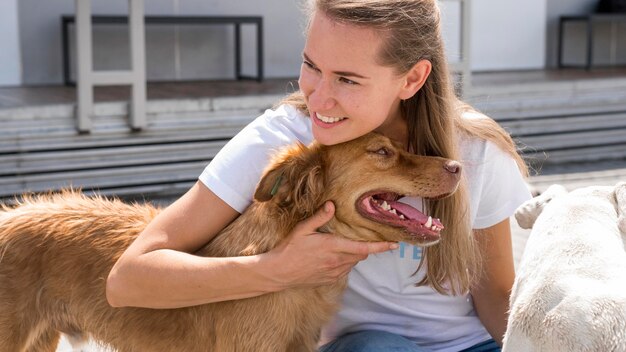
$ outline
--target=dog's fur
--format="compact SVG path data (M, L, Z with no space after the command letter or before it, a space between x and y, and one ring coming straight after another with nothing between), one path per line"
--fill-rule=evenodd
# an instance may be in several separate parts
M105 299L105 280L115 261L159 210L147 205L130 204L98 197L88 198L72 190L60 194L26 198L16 207L0 212L0 352L54 351L61 331L75 337L88 336L119 351L220 351L249 351L286 352L315 350L320 329L336 310L345 279L333 285L286 290L253 298L175 309L111 308ZM196 254L204 256L228 256L251 255L268 251L277 245L298 222L310 216L329 198L336 206L335 216L321 231L336 233L359 241L406 241L419 245L428 245L434 240L430 237L411 234L399 227L375 221L361 216L356 206L363 194L385 191L405 195L437 198L454 192L460 179L456 163L446 159L411 155L382 135L370 134L356 140L333 146L294 146L281 153L271 164L257 188L253 205Z
M626 182L613 187L592 187L582 188L569 193L561 186L553 185L543 194L530 200L521 206L515 214L521 227L533 228L518 270L512 293L510 314L503 351L518 352L530 351L571 352L626 351L626 253L624 249L624 239L626 235Z

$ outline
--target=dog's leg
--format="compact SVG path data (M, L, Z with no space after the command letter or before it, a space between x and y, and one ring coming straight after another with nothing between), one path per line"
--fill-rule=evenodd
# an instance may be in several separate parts
M81 333L66 333L65 335L72 348L72 352L86 352L88 349L88 344L89 340L87 336Z
M53 329L47 329L42 331L38 337L33 342L26 351L29 352L55 352L57 348L59 341L60 337L60 333Z
M291 352L312 352L316 351L317 342L320 338L312 338L309 336L302 336L298 338L293 340L292 340L286 350L286 351Z
M17 327L13 328L0 322L0 352L8 352L23 351L26 343L27 337L21 334Z
M18 351L21 352L25 350L29 344L29 340L32 340L34 332L30 331L35 329L25 328L24 326L20 326L19 321L13 314L6 314L7 309L2 309L0 316L0 352L14 352ZM4 304L0 304L0 308L7 308Z
M52 329L47 328L43 329L30 329L26 330L21 327L14 324L7 324L5 320L0 323L0 352L54 352L57 348L60 337L60 333Z

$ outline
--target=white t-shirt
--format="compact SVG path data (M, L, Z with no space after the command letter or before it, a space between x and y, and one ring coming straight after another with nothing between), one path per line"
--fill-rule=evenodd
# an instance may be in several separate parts
M416 342L419 346L436 351L458 351L489 339L489 335L478 319L469 295L461 296L451 296L441 295L429 287L414 287L423 275L423 271L414 275L421 256L421 248L401 242L399 249L369 256L354 267L350 274L341 309L324 330L324 336L331 339L346 333L369 329L387 331L404 336ZM298 141L308 145L313 139L309 117L290 106L283 105L275 110L268 110L246 127L221 150L198 178L220 198L239 212L243 212L252 201L255 188L274 151ZM467 138L460 141L461 159L470 197L470 218L474 229L490 227L510 217L518 206L531 196L513 159L493 144L476 138ZM421 210L421 198L404 198L403 201Z

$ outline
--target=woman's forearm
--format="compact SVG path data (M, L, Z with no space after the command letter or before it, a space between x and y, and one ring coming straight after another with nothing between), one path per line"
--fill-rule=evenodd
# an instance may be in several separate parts
M478 316L487 330L498 344L502 345L502 341L507 325L510 293L515 277L509 219L503 221L488 228L476 231L476 237L483 256L484 264L479 280L471 291Z
M509 303L509 296L507 292L502 294L482 295L474 298L474 305L480 320L486 329L498 345L502 346L502 342L507 326Z
M281 285L269 275L272 271L267 256L262 255L242 257L215 258L201 257L172 250L160 249L132 258L133 262L114 266L107 281L107 298L110 304L115 307L130 306L152 308L175 308L257 296L282 289Z

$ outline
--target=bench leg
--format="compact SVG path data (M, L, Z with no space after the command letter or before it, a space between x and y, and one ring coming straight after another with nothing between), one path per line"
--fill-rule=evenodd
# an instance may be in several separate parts
M93 88L92 65L92 51L91 0L75 0L76 16L76 32L77 42L76 46L77 54L77 85L76 89L77 95L77 107L76 111L77 121L77 128L81 133L90 132L92 125L91 120L91 116L93 112Z

